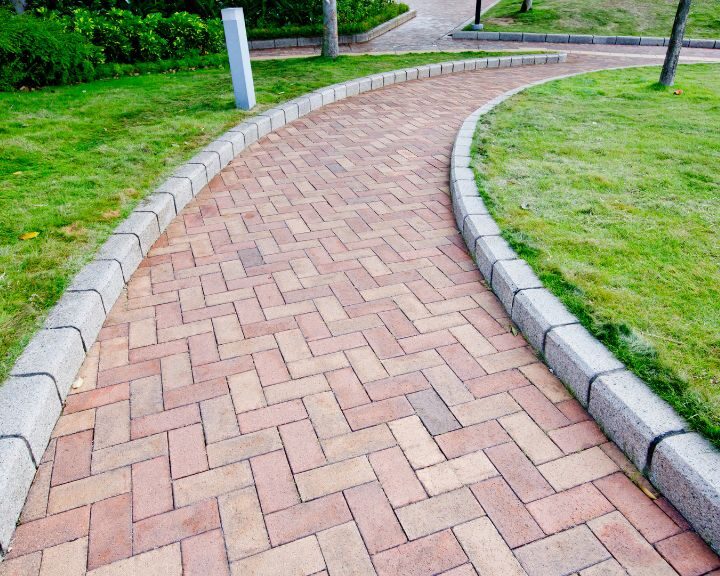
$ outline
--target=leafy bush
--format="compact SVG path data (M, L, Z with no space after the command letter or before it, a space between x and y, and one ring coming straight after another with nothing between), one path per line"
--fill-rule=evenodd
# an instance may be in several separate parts
M155 13L159 13L167 17L177 12L185 12L198 15L205 19L218 18L223 8L237 6L238 0L40 0L28 0L26 8L30 10L37 8L68 15L78 8L87 10L94 14L109 12L114 9L128 10L137 15L144 16ZM247 28L274 28L286 26L307 26L320 25L322 21L322 0L243 0L241 4L244 10ZM382 12L392 5L392 0L337 0L339 26L350 25L365 21Z
M35 87L52 84L63 84L91 80L94 76L94 67L101 59L101 52L80 34L66 31L57 23L38 19L30 15L15 15L3 9L0 13L0 90L23 87Z
M0 88L72 83L107 74L116 65L184 59L225 52L223 22L218 18L203 19L197 12L219 12L226 0L171 1L167 2L112 0L30 0L26 14L17 16L8 9L7 0L0 1L0 45ZM317 36L322 34L322 2L318 0L244 0L248 35L252 40L297 36ZM352 34L365 31L407 10L407 6L388 0L338 0L338 24L340 34ZM179 11L164 15L170 7L186 7L196 12ZM161 10L143 13L140 8ZM229 4L237 4L236 0L227 0ZM120 9L123 4L133 10Z
M102 50L105 62L126 63L154 61L194 54L218 53L224 51L224 35L221 21L217 19L205 21L197 15L181 12L165 17L158 13L153 13L144 17L127 10L113 8L104 13L96 13L84 8L76 8L71 13L63 15L40 8L37 13L59 23L67 30L81 34L90 42Z

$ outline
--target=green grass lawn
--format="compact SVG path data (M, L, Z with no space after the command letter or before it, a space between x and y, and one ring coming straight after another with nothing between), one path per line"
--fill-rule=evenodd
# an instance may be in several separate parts
M604 2L589 0L534 0L532 11L520 14L521 0L502 0L482 18L487 31L509 31L614 35L669 36L677 7L677 0L612 0ZM717 0L696 0L692 3L685 37L698 38L720 38L720 11Z
M629 69L583 75L535 87L511 99L482 119L475 137L474 163L482 193L507 238L547 285L612 351L703 433L720 446L720 169L720 66L714 65L680 66L676 86L684 91L680 96L655 84L660 73L658 68Z
M250 114L235 109L229 71L224 67L166 74L143 75L30 92L0 93L0 283L0 383L6 376L12 364L77 270L94 256L95 251L122 218L173 169L193 155L194 151L245 117L322 86L376 72L434 62L491 55L491 53L469 52L448 54L436 53L383 56L344 56L333 62L319 58L253 61L258 106ZM31 232L40 232L36 238L24 241L19 236Z

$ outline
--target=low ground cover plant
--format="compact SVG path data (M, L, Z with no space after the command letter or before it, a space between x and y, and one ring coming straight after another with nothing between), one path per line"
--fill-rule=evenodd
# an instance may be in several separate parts
M475 137L474 164L481 192L504 235L547 285L601 341L703 434L720 446L720 171L720 65L684 65L678 69L677 85L671 90L655 84L658 68L607 71L558 81L530 89L513 98L482 119Z

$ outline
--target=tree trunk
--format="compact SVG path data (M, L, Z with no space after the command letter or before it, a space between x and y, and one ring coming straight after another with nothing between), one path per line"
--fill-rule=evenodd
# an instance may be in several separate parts
M677 67L683 42L686 25L691 3L691 0L680 0L674 22L671 36L666 55L660 78L660 83L666 86L672 86L674 82Z
M524 13L529 11L532 10L532 0L523 0L522 6L521 7L520 12Z
M322 56L334 59L338 57L339 53L337 15L337 11L336 0L323 0L323 14L324 36L322 48Z
M17 13L20 14L24 12L26 3L26 0L12 0L12 3Z

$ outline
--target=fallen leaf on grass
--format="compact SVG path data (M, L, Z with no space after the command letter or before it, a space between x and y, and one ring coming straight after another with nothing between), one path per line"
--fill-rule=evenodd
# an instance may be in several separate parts
M32 232L28 232L21 235L19 237L20 240L29 240L34 238L38 236L40 232L34 231Z
M17 171L12 174L15 176L20 176L24 173L21 171Z
M674 95L681 95L685 92L681 89L678 89L673 92Z

